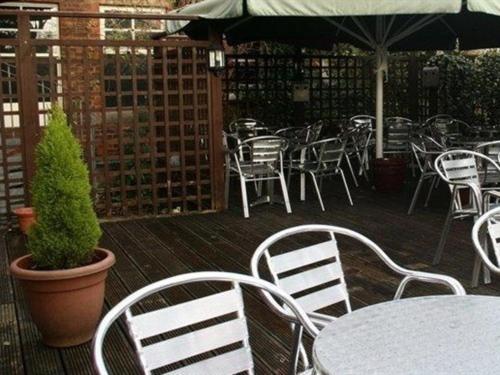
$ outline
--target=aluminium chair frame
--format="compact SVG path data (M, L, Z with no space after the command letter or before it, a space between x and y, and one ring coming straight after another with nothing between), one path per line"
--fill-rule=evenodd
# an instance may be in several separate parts
M108 375L103 355L103 345L106 334L113 323L121 316L125 314L127 325L132 334L132 340L144 371L148 375L153 369L148 368L142 343L137 333L139 328L135 328L137 318L151 313L132 315L130 308L143 299L153 294L175 287L202 282L227 282L232 284L233 288L238 295L242 304L240 285L244 285L254 287L278 300L289 309L272 310L278 315L296 326L296 332L302 334L304 330L314 338L320 332L302 308L296 303L294 299L270 282L247 275L225 272L198 272L174 276L148 285L129 295L110 310L101 321L96 331L92 344L92 357L94 368L99 375ZM196 321L192 320L186 321L184 314L174 326L182 328L185 324L192 325L202 321L224 315L208 311L197 311ZM146 328L148 334L142 336L158 335L165 332L166 327L154 330L154 326L142 319L142 326ZM289 370L289 374L296 374L298 359L298 346L293 351ZM243 304L236 312L239 320L243 320L246 326ZM242 371L253 374L253 363ZM250 350L248 339L243 339L243 348ZM208 350L213 350L217 348L215 344ZM169 322L162 322L163 325L172 324ZM216 296L222 293L215 293L210 296ZM201 299L193 299L192 301L198 301ZM180 372L187 375L189 372ZM174 308L181 305L173 305ZM196 346L197 342L191 345ZM251 354L246 353L246 357Z
M345 290L345 298L333 300L337 302L325 301L323 293L321 308L315 309L311 305L303 307L318 328L322 328L336 318L315 311L343 301L346 305L347 314L351 311L351 307L340 260L341 255L336 242L336 235L343 235L361 242L376 254L388 268L403 277L396 291L394 298L396 300L401 298L408 284L415 281L441 284L450 288L455 295L466 295L465 290L457 280L449 276L407 269L398 265L374 242L358 232L342 227L327 225L313 224L298 226L286 229L274 234L261 243L253 254L250 267L252 275L258 278L262 278L259 269L262 258L266 260L267 268L270 272L273 282L290 294L300 293L331 281L340 281L333 287L314 291L298 298L297 302L309 304L312 300L309 296L340 286ZM269 250L271 246L284 239L294 235L313 232L328 233L330 240L300 249L296 249L282 254L272 256ZM282 312L286 310L268 293L261 291L264 299L271 309ZM299 347L302 359L307 355L301 343L301 336L295 335L293 339L298 340L292 347ZM332 260L326 265L321 265L311 270L311 265L328 260ZM294 272L291 276L280 278L279 274ZM295 271L307 267L302 273ZM324 246L331 241L331 246Z
M418 200L419 194L425 180L431 179L431 181L425 202L423 207L428 207L428 204L433 191L439 180L438 174L434 169L433 160L445 151L443 147L433 139L422 134L422 142L420 146L413 142L411 142L411 148L413 153L413 157L421 174L414 192L408 211L408 215L411 215L414 211L415 206ZM425 141L429 142L436 147L436 150L426 150Z
M440 239L433 261L434 266L439 264L445 245L447 236L450 229L452 220L467 217L472 217L474 221L485 212L489 205L491 198L500 198L500 193L489 187L482 187L479 179L480 172L477 167L477 159L490 164L500 174L500 167L497 163L487 156L476 151L464 150L451 150L439 155L434 162L434 168L440 177L450 188L451 194L449 210L444 225ZM474 265L471 285L474 287L478 286L481 267L481 259L478 253ZM472 200L470 208L464 208L458 191L469 188L470 196ZM484 274L484 282L487 283L491 282L488 268L483 264ZM442 163L448 161L456 161L450 164L450 169L452 173L446 170ZM454 156L469 156L461 159L447 159ZM474 168L470 165L464 164L468 160L472 159ZM469 172L469 175L464 175L462 171ZM463 163L455 163L462 159Z
M321 194L322 181L324 177L340 175L351 207L353 203L345 175L341 167L342 161L345 154L345 141L338 138L329 138L310 143L306 145L296 148L293 152L301 154L297 165L289 165L289 177L293 169L299 171L301 177L300 184L300 197L301 201L305 201L305 181L304 174L309 174L312 180L322 211L326 211ZM333 150L326 148L330 145L335 143L340 146ZM333 159L328 159L332 153L339 154ZM318 177L320 180L320 185L317 181ZM308 160L309 157L313 160Z
M499 242L500 236L500 223L498 220L500 217L500 206L486 212L475 221L472 231L472 240L476 251L482 261L490 271L500 276L500 267L492 262L489 255L488 246L488 238L480 238L481 234L481 230L487 224L487 234L489 235L496 259L498 264L500 261L500 246Z
M273 180L279 180L281 186L285 207L288 214L292 212L290 204L286 182L284 178L283 167L283 152L287 147L287 142L285 138L274 136L260 136L246 139L242 141L232 153L234 157L236 168L232 168L239 174L243 208L245 218L249 218L249 206L246 186L246 182L255 182L268 181L269 185L268 197L261 202L255 204L272 202L273 196L272 184ZM272 146L265 147L266 142L282 143L275 145L277 150L272 150ZM245 155L249 155L249 159L245 161ZM259 170L260 167L265 169Z

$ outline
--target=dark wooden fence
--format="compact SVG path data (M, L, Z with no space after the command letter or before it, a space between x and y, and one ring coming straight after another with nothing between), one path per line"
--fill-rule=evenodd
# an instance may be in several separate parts
M352 116L359 114L370 114L374 113L375 89L374 62L372 57L320 55L270 55L227 55L227 68L224 80L224 107L226 123L238 117L256 117L273 126L291 126L304 121L312 122L320 119L333 126ZM389 75L385 90L385 111L388 116L405 116L417 120L421 120L428 116L431 96L429 90L422 87L421 75L425 60L414 56L399 56L390 58L389 67ZM297 104L293 99L293 88L296 83L303 83L309 88L310 96L309 101Z
M19 30L7 39L0 39L0 46L4 53L0 54L0 214L6 220L14 208L29 202L29 184L35 171L34 151L52 102L59 102L67 113L75 133L81 141L90 172L96 209L101 217L139 216L207 211L222 208L222 192L218 190L223 174L220 161L222 156L221 127L221 97L219 79L207 70L207 42L197 42L184 38L168 38L156 40L44 39L30 34L30 21L39 15L35 13L7 12L3 17L9 17ZM101 15L101 17L132 17L125 15Z

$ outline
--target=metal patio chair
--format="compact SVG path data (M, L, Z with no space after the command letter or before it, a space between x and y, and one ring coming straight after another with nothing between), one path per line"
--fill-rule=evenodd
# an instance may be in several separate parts
M349 125L345 128L344 128L339 137L340 138L345 141L345 155L355 186L359 186L355 173L352 166L352 159L356 160L359 166L358 171L359 176L364 175L365 179L369 181L368 173L367 173L370 167L370 157L373 137L372 117L363 115L361 116L356 116L349 121Z
M479 152L487 156L491 159L496 161L500 161L500 141L492 141L490 142L485 142L477 145L474 149L474 151ZM488 163L484 169L483 167L483 172L484 172L481 176L481 180L482 186L495 186L499 187L500 181L500 174L498 174L495 168Z
M228 127L230 133L235 135L238 139L243 140L249 138L266 135L270 134L267 126L261 121L255 119L249 118L240 118L230 123Z
M458 281L448 276L406 269L394 263L384 251L375 243L361 234L352 230L336 226L312 224L293 227L281 231L269 237L258 246L251 259L251 272L254 277L262 278L262 271L270 274L271 280L297 301L309 315L313 322L321 329L336 317L325 313L324 309L333 306L339 306L348 314L352 310L341 261L341 250L339 246L337 237L344 236L365 246L375 253L388 268L403 277L395 293L394 300L402 297L406 287L409 283L417 281L442 284L448 286L455 295L465 295L465 291ZM314 244L299 249L295 247L291 248L292 237L309 233L309 238L314 239ZM264 292L263 295L268 305L277 311L281 311L282 307L279 301ZM300 345L301 357L305 356L305 349ZM296 340L300 340L301 336L295 336Z
M472 217L474 221L486 211L489 206L491 199L496 199L500 198L500 192L495 191L494 187L486 187L481 184L481 174L484 173L485 168L492 168L500 174L500 168L498 164L487 156L474 151L464 150L452 150L444 153L437 157L434 163L434 168L442 180L447 183L450 189L451 193L450 205L441 236L434 258L433 263L435 265L439 264L444 248L449 230L453 219L461 219L467 217ZM479 281L480 267L480 263L477 258L473 272L472 281L472 287L477 286ZM460 192L465 190L469 195L469 202L464 204ZM489 283L489 272L485 268L484 277L484 282Z
M94 367L99 375L108 374L103 354L104 340L110 327L123 315L141 367L146 375L161 368L163 373L173 375L209 375L254 374L254 366L250 344L241 285L253 287L282 302L287 309L272 310L295 326L296 336L302 335L303 329L314 338L318 334L318 330L300 306L288 295L273 284L247 275L224 272L199 272L175 276L151 284L131 294L116 305L104 316L97 329L92 345L92 355ZM217 291L210 295L147 312L133 313L131 309L148 297L160 293L164 296L176 287L188 288L198 283L209 283L218 285ZM289 370L289 374L295 374L298 366L298 343L293 349ZM225 290L221 291L221 285L226 285ZM304 366L310 366L307 361Z
M425 202L424 207L427 207L433 191L436 186L439 179L438 175L434 168L434 159L445 151L444 146L441 145L428 136L420 134L415 136L413 141L411 143L411 147L420 175L417 185L414 192L408 212L408 216L412 214L418 199L423 183L427 180L431 180L431 181Z
M413 126L413 121L407 118L401 117L389 117L385 119L384 144L384 155L391 154L406 155L411 156L410 137Z
M472 240L476 251L481 260L488 269L495 274L500 275L500 206L486 212L475 221L472 231ZM493 248L493 256L490 256L489 248Z
M296 152L300 154L300 159L297 165L292 166L292 169L296 169L300 173L302 178L306 173L311 177L322 211L325 211L324 205L321 194L322 180L327 177L336 175L340 175L342 179L350 205L352 206L353 204L348 185L343 171L341 167L342 160L345 152L345 144L340 138L331 138L310 143L297 149ZM301 200L305 200L305 184L301 178L300 194ZM320 184L317 183L319 178Z
M287 146L287 142L284 138L273 136L262 136L247 139L242 141L232 153L234 158L234 165L233 170L238 173L240 181L243 209L245 218L249 218L249 206L246 185L247 182L253 182L258 184L264 181L268 181L268 195L251 204L270 203L273 201L273 184L274 180L279 180L287 213L292 213L286 184L283 172L283 153ZM257 185L257 191L260 192L260 188Z

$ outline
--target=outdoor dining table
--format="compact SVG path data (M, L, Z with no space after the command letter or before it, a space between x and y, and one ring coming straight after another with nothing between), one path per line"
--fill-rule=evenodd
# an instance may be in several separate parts
M314 342L313 351L314 367L317 375L340 374L344 375L365 374L403 375L430 374L449 375L471 374L480 375L500 373L500 297L470 296L434 296L411 298L377 304L357 310L334 321L324 328Z

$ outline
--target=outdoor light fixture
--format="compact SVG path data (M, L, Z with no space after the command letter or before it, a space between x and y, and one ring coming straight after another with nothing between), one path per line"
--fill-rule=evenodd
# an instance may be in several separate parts
M225 55L224 50L220 47L213 47L209 49L208 50L208 57L209 69L214 72L218 72L224 70L225 68Z

